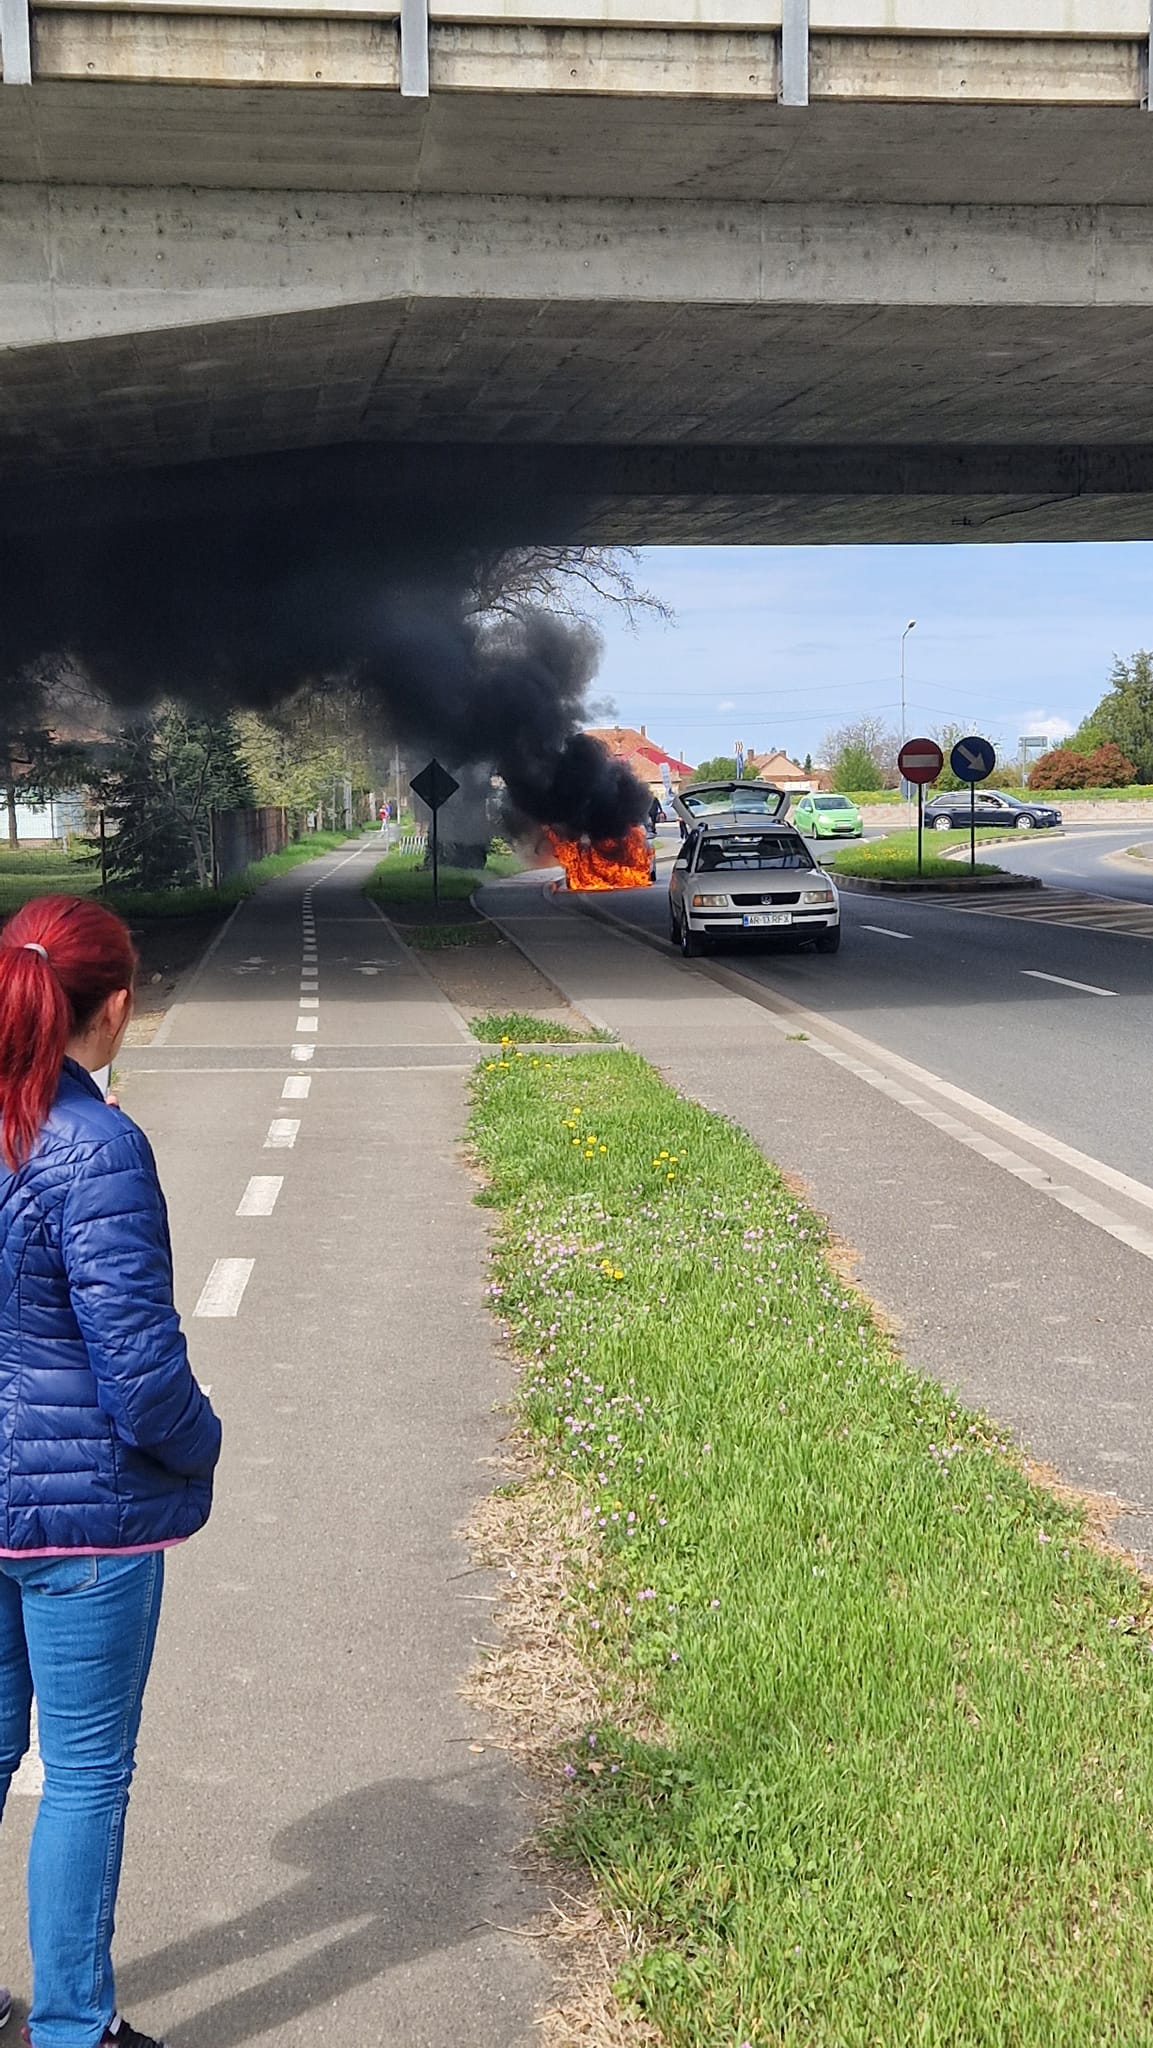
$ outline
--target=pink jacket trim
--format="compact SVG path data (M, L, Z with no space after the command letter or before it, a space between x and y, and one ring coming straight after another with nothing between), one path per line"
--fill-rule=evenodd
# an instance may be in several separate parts
M117 1548L83 1546L18 1550L0 1548L0 1559L19 1560L23 1559L77 1557L81 1556L108 1557L150 1554L178 1546L188 1540L185 1536L140 1545Z

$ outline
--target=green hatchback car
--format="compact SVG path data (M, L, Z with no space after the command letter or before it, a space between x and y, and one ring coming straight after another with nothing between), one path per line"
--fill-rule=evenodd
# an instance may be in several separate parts
M816 838L835 837L858 838L863 837L863 826L859 810L849 798L837 794L806 794L795 804L793 811L793 823L803 833Z

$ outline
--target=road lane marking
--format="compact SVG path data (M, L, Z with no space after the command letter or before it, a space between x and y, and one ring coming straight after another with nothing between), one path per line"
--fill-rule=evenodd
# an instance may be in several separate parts
M1090 1197L1053 1180L1046 1171L925 1098L924 1091L938 1097L1145 1209L1153 1212L1153 1188L1029 1124L825 1016L812 1011L734 969L711 965L702 970L712 979L769 1012L778 1031L794 1034L800 1021L810 1029L809 1049L841 1066L948 1135L1153 1262L1153 1232L1140 1229ZM904 1074L922 1094L900 1084Z
M285 1078L282 1090L282 1099L291 1099L304 1100L309 1097L312 1076L295 1076L291 1075Z
M911 940L912 935L887 928L867 924L862 926L862 929L899 940Z
M286 1118L276 1118L271 1121L264 1145L264 1149L289 1149L294 1146L300 1129L300 1119Z
M236 1211L237 1217L267 1216L272 1214L284 1183L282 1176L253 1176L249 1181Z
M1036 979L1100 997L1116 997L1118 992L1037 970L1021 970L1023 976Z
M301 1010L315 1010L319 1008L319 996L303 996L299 997L298 1006Z
M237 1315L255 1263L253 1258L222 1258L215 1261L205 1282L193 1313L197 1318L229 1318Z
M294 1045L291 1049L291 1057L298 1062L308 1062L314 1058L316 1048L311 1045Z
M318 1032L319 1022L318 1017L300 1015L297 1020L296 1029L299 1033Z

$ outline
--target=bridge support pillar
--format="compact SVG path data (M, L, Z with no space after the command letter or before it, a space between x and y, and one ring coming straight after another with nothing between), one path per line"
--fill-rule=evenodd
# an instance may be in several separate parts
M428 98L430 89L429 38L429 17L428 0L400 0L400 21L399 25L400 57L399 82L401 97Z
M780 103L785 105L806 106L809 102L810 0L783 0L782 27Z
M3 64L3 84L8 85L30 85L32 76L29 0L0 0L0 58Z

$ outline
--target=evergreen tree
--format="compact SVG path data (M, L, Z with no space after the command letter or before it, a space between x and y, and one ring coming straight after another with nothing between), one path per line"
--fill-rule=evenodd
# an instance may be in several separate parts
M145 720L123 730L100 791L113 830L108 843L110 874L138 886L160 888L193 881L204 886L212 881L211 812L233 808L251 800L251 790L231 720L204 718L176 704L163 703Z

